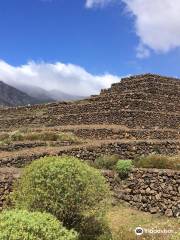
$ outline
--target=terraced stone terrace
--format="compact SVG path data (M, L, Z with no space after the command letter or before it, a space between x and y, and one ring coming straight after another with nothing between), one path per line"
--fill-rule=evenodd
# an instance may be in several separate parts
M180 150L180 80L150 74L146 74L122 79L121 82L113 84L111 88L102 90L100 94L86 99L73 102L63 102L31 106L11 108L0 108L0 171L5 176L7 171L7 176L19 173L23 167L35 159L48 155L72 155L87 161L93 161L102 154L116 154L123 159L133 159L144 154L157 153L169 155L179 154Z
M118 153L121 157L126 156L132 158L134 155L157 151L159 153L171 154L176 153L180 150L180 104L179 100L180 94L180 80L150 74L146 74L122 79L121 82L113 84L111 88L107 89L101 91L100 95L93 96L88 99L72 102L63 102L40 105L12 108L0 108L0 133L10 133L25 128L29 129L33 132L52 132L57 134L64 132L72 133L82 140L77 143L58 141L30 141L26 140L20 141L15 141L0 146L0 164L3 165L4 159L8 158L9 163L18 156L18 158L28 158L34 154L36 158L36 152L40 155L44 155L44 153L60 154L65 151L65 152L89 150L95 154L99 154L101 148L103 152L114 153Z

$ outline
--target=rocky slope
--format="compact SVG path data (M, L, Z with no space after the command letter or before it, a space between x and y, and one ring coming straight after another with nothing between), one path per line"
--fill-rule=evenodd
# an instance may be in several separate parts
M34 98L31 97L25 93L13 87L9 86L10 85L3 83L5 82L0 81L0 106L21 106L30 104L34 104L38 102L38 100Z
M67 101L84 99L85 98L84 96L80 96L72 95L56 89L52 90L46 90L42 87L34 86L36 85L23 84L19 84L15 82L11 82L13 83L8 83L8 84L25 93L34 98L38 99L38 103L47 103L59 101Z

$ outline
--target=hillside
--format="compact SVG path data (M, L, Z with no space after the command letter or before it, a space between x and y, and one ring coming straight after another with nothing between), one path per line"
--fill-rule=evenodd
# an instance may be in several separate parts
M4 81L0 81L0 106L12 107L23 106L30 104L31 105L37 104L50 103L58 101L66 101L82 99L85 97L70 95L57 90L47 91L41 88L34 86L22 85L18 85L12 86L3 82Z
M63 101L76 100L85 98L86 97L71 95L58 90L49 90L49 91L39 87L31 85L15 84L14 87L24 92L30 96L36 99L38 99L38 102L36 103L47 103L59 101Z
M45 90L42 88L35 86L23 84L19 84L15 83L11 86L13 86L19 90L38 100L37 104L38 103L44 103L55 102L56 100L50 96L49 92Z
M112 124L121 125L132 128L151 129L159 129L163 128L176 129L180 128L180 107L179 103L180 91L179 93L180 85L180 80L154 75L146 74L123 79L120 83L113 84L110 89L106 89L101 91L100 95L94 96L86 99L73 102L64 102L47 104L28 107L23 107L16 109L10 108L6 110L0 110L4 117L0 121L0 126L7 125L8 127L8 122L6 118L7 113L13 116L13 126L18 127L23 126L43 126L60 126L84 124L88 125L91 124Z
M145 74L122 79L121 82L112 85L111 88L102 90L100 94L86 99L72 102L67 102L53 103L13 108L0 108L0 168L21 169L32 161L41 157L52 155L59 156L64 154L74 156L92 163L98 158L104 155L117 155L121 159L135 159L140 156L144 155L153 154L178 155L180 151L180 105L179 101L180 93L180 80L151 74ZM129 180L131 187L125 187L130 189L131 194L118 191L119 198L130 202L133 206L137 206L139 209L153 213L160 212L168 216L176 216L177 210L177 200L179 196L177 189L179 176L179 172L159 172L155 170L151 170L144 171L134 170L134 178ZM140 181L138 187L143 192L143 188L151 189L153 193L151 198L147 198L147 205L141 202L142 195L138 191L132 181L138 181L140 175L142 175L143 186ZM173 197L171 200L171 193L168 189L163 189L163 184L157 182L158 190L151 182L145 181L148 178L152 179L155 183L157 178L166 182L170 189L175 188ZM161 203L168 196L176 208L170 207L162 208ZM159 201L156 200L153 194L158 191L163 193Z
M180 80L163 77L156 75L146 74L123 79L120 83L113 84L111 88L102 90L100 95L94 96L88 99L71 102L52 103L26 107L0 109L0 127L1 131L14 131L23 127L32 129L32 131L50 131L56 133L60 131L73 133L78 137L84 139L83 144L79 144L74 146L64 146L61 148L57 146L47 148L45 143L32 144L31 152L28 150L26 144L19 147L21 151L0 153L0 159L5 157L12 158L20 156L24 159L32 159L32 152L35 158L42 155L46 152L48 154L60 154L73 151L73 155L78 155L83 158L95 159L101 153L119 154L122 157L131 158L135 155L145 154L153 152L164 153L177 153L180 149L180 136L179 132L180 124L180 106L179 102L180 92Z
M25 93L9 85L4 83L5 82L0 81L0 105L3 106L19 106L24 105L33 104L37 103L37 99L31 97Z

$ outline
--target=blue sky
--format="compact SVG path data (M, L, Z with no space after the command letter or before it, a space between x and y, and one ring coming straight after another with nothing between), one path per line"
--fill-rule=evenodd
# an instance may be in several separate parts
M102 87L107 87L113 82L118 81L118 77L134 74L149 72L175 76L180 76L179 68L180 58L180 0L156 0L156 2L149 0L19 0L0 0L0 78L6 82L17 81L31 83L34 85L43 86L42 77L44 77L44 87L48 89L51 85L48 81L53 82L53 88L59 88L65 91L69 87L71 94L76 92L81 93L80 87L84 91L88 86L92 94ZM78 80L78 74L83 75L82 79ZM75 82L77 83L77 89L72 86Z

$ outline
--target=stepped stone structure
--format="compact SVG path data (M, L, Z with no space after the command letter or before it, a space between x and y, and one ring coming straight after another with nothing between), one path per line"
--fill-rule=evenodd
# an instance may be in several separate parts
M9 108L0 110L0 126L6 128L12 126L12 125L17 127L29 125L33 126L43 124L47 126L87 124L119 124L133 128L150 129L165 128L178 129L180 126L180 105L179 101L180 95L180 80L171 78L163 77L157 75L145 74L122 79L121 82L112 85L111 89L106 89L101 91L100 95L92 97L88 99L76 102L69 102L55 103L43 105L38 105L30 107Z
M55 153L67 152L85 158L93 154L94 158L101 153L116 153L123 157L133 158L133 156L155 152L169 154L177 154L180 150L180 90L180 80L151 74L145 74L126 78L112 85L111 88L102 90L100 94L87 99L73 102L63 102L39 105L13 108L0 108L0 131L12 131L23 127L27 128L35 128L39 131L42 127L51 129L58 128L63 131L69 131L73 132L79 137L89 140L89 143L84 147L71 148L66 150L56 150ZM11 162L11 157L7 154L6 158L1 159L0 153L0 164ZM34 156L44 155L44 152L48 155L48 148L45 151L33 151ZM35 146L43 146L44 144L26 143L23 148L33 145L35 150ZM23 156L13 156L13 162L16 162L16 158L24 159L24 153ZM0 148L3 150L15 148L15 146L10 146L7 148ZM32 154L26 159L33 159Z
M37 132L49 131L57 134L60 132L70 132L81 139L81 143L65 142L58 142L54 144L44 141L19 141L0 146L0 170L6 168L21 169L32 161L41 157L49 155L72 155L87 161L93 161L102 154L118 154L120 159L127 158L132 159L143 154L156 153L171 155L180 154L180 79L166 77L150 74L145 74L121 79L121 81L112 85L111 88L102 90L100 94L91 97L87 99L71 102L63 102L21 107L11 108L0 108L0 136L4 134L22 129L30 129L30 131ZM128 201L142 210L149 211L155 211L154 206L159 211L165 214L169 211L175 211L180 206L172 199L171 203L176 209L170 207L164 197L159 200L166 204L167 209L162 209L160 203L156 206L155 200L151 206L150 200L143 205L140 203L141 195L134 186L128 194L119 195L119 198ZM0 181L0 185L2 185L2 195L0 192L0 207L3 205L6 186L10 186L10 191L12 187L11 183L15 177L8 172L10 179ZM154 182L158 176L159 185L162 176L155 173L150 174L145 170L140 172L132 174L137 181L139 175L142 180L146 174L151 177ZM176 183L176 187L179 183L179 172L174 172ZM142 185L138 181L140 187L149 187L145 181ZM176 198L179 198L179 188L176 189ZM151 185L151 191L160 191ZM172 178L165 174L167 180ZM154 194L151 198L154 199Z

